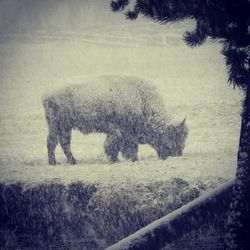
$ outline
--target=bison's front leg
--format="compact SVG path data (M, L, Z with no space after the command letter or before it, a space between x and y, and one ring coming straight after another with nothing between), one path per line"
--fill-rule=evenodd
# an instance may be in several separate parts
M115 162L118 160L118 155L120 148L122 135L120 129L115 126L114 124L109 124L108 127L108 133L106 140L104 144L104 149L107 156L110 161Z
M109 160L113 161L111 162L116 162L118 159L118 155L120 148L120 137L112 135L108 135L104 144L104 149L107 156Z
M105 151L109 159L114 162L118 160L118 156L120 150L124 158L133 161L137 161L138 159L138 155L137 157L138 151L138 143L131 135L127 134L123 134L122 136L108 135L106 140L105 143Z
M121 143L120 150L124 158L125 158L132 161L137 161L138 159L138 142L130 135L123 135L123 137Z
M63 150L65 155L66 155L68 162L73 165L76 164L76 161L72 153L70 148L71 140L71 130L67 130L69 129L61 131L60 132L58 136L58 139L61 146Z

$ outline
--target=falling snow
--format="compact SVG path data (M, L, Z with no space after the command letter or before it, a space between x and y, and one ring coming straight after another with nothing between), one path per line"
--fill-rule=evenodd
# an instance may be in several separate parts
M162 27L148 25L146 31L143 25L138 25L136 30L129 25L123 25L122 32L110 26L108 30L103 27L95 27L91 30L81 30L80 36L66 30L56 35L51 34L27 36L21 36L11 40L6 36L0 40L0 82L1 86L0 101L0 182L7 184L21 182L24 188L35 187L52 181L66 186L79 181L87 185L93 185L99 190L91 194L91 201L85 211L87 215L92 214L98 228L94 231L111 243L148 222L167 213L166 207L173 209L234 177L240 124L241 100L241 93L227 85L226 69L222 58L219 53L220 45L209 43L195 50L186 47L180 39L181 32L169 28L167 34ZM169 115L178 122L185 117L189 132L183 156L179 157L169 157L166 161L159 160L154 150L149 146L139 146L139 161L132 163L119 156L119 163L112 164L107 160L103 148L105 136L100 134L83 135L79 132L73 131L72 150L79 162L76 166L69 166L59 146L56 151L59 164L55 166L48 166L46 147L47 128L42 105L42 96L47 92L73 83L86 76L117 73L121 74L138 75L151 80L161 94ZM126 223L128 216L134 216L141 211L141 220L127 227L131 230L126 231L126 226L115 224L117 218ZM112 210L114 204L127 206L127 214ZM129 40L125 42L121 34L127 33ZM114 213L113 222L109 216L108 211ZM106 230L108 220L111 220L110 230ZM67 206L65 214L69 214L71 208ZM115 230L118 226L120 235L115 235ZM160 198L166 198L167 204ZM173 189L174 184L179 188Z

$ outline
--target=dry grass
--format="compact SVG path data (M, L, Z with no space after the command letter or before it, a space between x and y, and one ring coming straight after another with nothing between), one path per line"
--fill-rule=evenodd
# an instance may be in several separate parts
M190 183L180 178L173 178L168 181L161 181L145 184L128 183L122 186L116 185L105 186L95 185L87 185L81 182L77 182L66 185L59 182L52 182L28 186L22 183L18 183L7 185L1 184L0 189L0 217L1 225L0 234L2 240L0 245L1 249L21 248L36 249L50 248L69 249L101 249L116 242L166 214L178 208L199 196L200 194L218 184L221 179L214 179L210 186L200 181L194 183Z

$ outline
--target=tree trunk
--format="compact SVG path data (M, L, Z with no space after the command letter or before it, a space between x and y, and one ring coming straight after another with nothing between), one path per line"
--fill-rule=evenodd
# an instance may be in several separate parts
M227 230L225 240L226 249L230 249L239 250L237 249L245 250L250 249L250 84L247 86L245 100L243 105L242 120L240 136L238 155L237 161L236 182L234 187L233 192L232 200L230 206L230 211L227 223Z

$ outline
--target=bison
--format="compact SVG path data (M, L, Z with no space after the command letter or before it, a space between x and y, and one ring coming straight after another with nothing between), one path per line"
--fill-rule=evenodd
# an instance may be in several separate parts
M109 159L113 162L117 161L119 152L126 158L136 162L139 144L149 144L155 149L160 159L165 159L169 156L178 156L182 155L188 130L184 120L178 124L173 124L168 117L164 104L156 89L150 81L138 77L130 76L110 76L100 76L87 80L80 84L72 84L51 94L47 94L43 99L43 103L49 132L47 138L48 160L51 165L56 164L55 151L56 146L59 142L70 164L75 164L76 160L72 154L70 147L72 129L77 129L84 134L95 132L105 133L107 136L104 146L105 153Z

